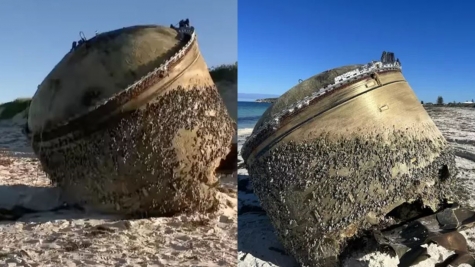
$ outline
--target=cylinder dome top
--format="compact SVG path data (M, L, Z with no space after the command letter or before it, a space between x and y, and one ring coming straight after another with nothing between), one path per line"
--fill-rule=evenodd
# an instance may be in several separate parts
M185 45L183 35L176 28L153 25L142 25L123 28L99 34L88 40L82 38L78 43L74 42L72 48L53 69L40 84L33 98L30 108L28 122L28 127L31 132L37 132L65 122L70 118L85 113L93 107L103 102L122 91L145 75L157 68L172 57Z
M395 58L394 53L383 51L380 61L372 61L366 64L361 64L349 65L325 71L297 84L277 99L275 103L266 110L254 127L253 132L243 145L241 153L245 159L255 146L285 124L285 120L293 116L307 107L316 103L315 101L321 98L337 89L343 88L349 85L367 77L372 77L373 74L391 71L401 71L402 68L399 59Z
M340 87L358 78L368 76L372 73L390 70L401 70L401 64L398 58L396 58L394 53L383 51L381 57L380 61L375 61L365 64L357 64L344 66L328 70L313 76L305 80L300 82L278 98L276 102L266 110L254 127L253 135L263 128L263 125L285 113L289 113L289 110L293 110L295 106L306 106L310 100L331 91L336 88Z
M316 92L320 89L334 83L335 77L354 70L362 65L349 65L345 66L336 68L329 70L323 72L313 76L299 83L290 89L288 91L278 98L276 102L270 107L266 111L259 120L254 128L254 132L267 121L268 121L276 115L282 112L294 103L304 98L312 95L312 93Z

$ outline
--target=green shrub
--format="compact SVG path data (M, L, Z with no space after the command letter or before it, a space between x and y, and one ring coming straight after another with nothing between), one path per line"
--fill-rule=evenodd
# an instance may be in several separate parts
M437 102L437 105L443 105L444 103L443 97L442 96L438 96L437 100L436 104Z
M227 81L233 83L237 83L237 62L233 64L224 64L219 66L213 67L209 69L211 77L215 83L222 81Z
M10 119L16 115L17 114L22 112L28 108L29 108L31 102L31 98L18 98L13 101L1 104L0 105L0 120L3 119Z

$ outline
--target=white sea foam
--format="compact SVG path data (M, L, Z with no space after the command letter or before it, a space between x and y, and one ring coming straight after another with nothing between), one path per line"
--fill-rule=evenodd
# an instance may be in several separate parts
M254 128L241 128L243 129L238 129L238 137L240 137L244 135L250 135L252 133L253 129Z

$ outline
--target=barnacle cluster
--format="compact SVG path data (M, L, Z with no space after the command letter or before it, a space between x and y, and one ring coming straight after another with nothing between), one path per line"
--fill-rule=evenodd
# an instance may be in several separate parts
M254 191L270 218L286 249L304 266L337 266L340 255L350 240L370 230L381 229L388 226L387 215L399 205L416 201L434 211L438 210L444 201L453 198L451 188L456 172L454 156L450 147L422 106L402 74L399 60L395 60L393 53L383 53L382 60L363 65L346 66L326 71L298 84L283 95L266 111L242 149L242 155L250 175Z

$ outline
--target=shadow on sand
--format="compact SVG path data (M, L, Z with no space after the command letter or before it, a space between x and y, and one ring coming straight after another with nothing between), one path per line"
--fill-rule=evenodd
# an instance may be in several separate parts
M59 188L49 187L39 187L20 184L15 185L0 185L0 224L8 224L15 221L30 222L45 222L66 219L90 219L117 220L122 219L117 216L102 214L91 212L78 205L66 205L61 200L61 194Z

